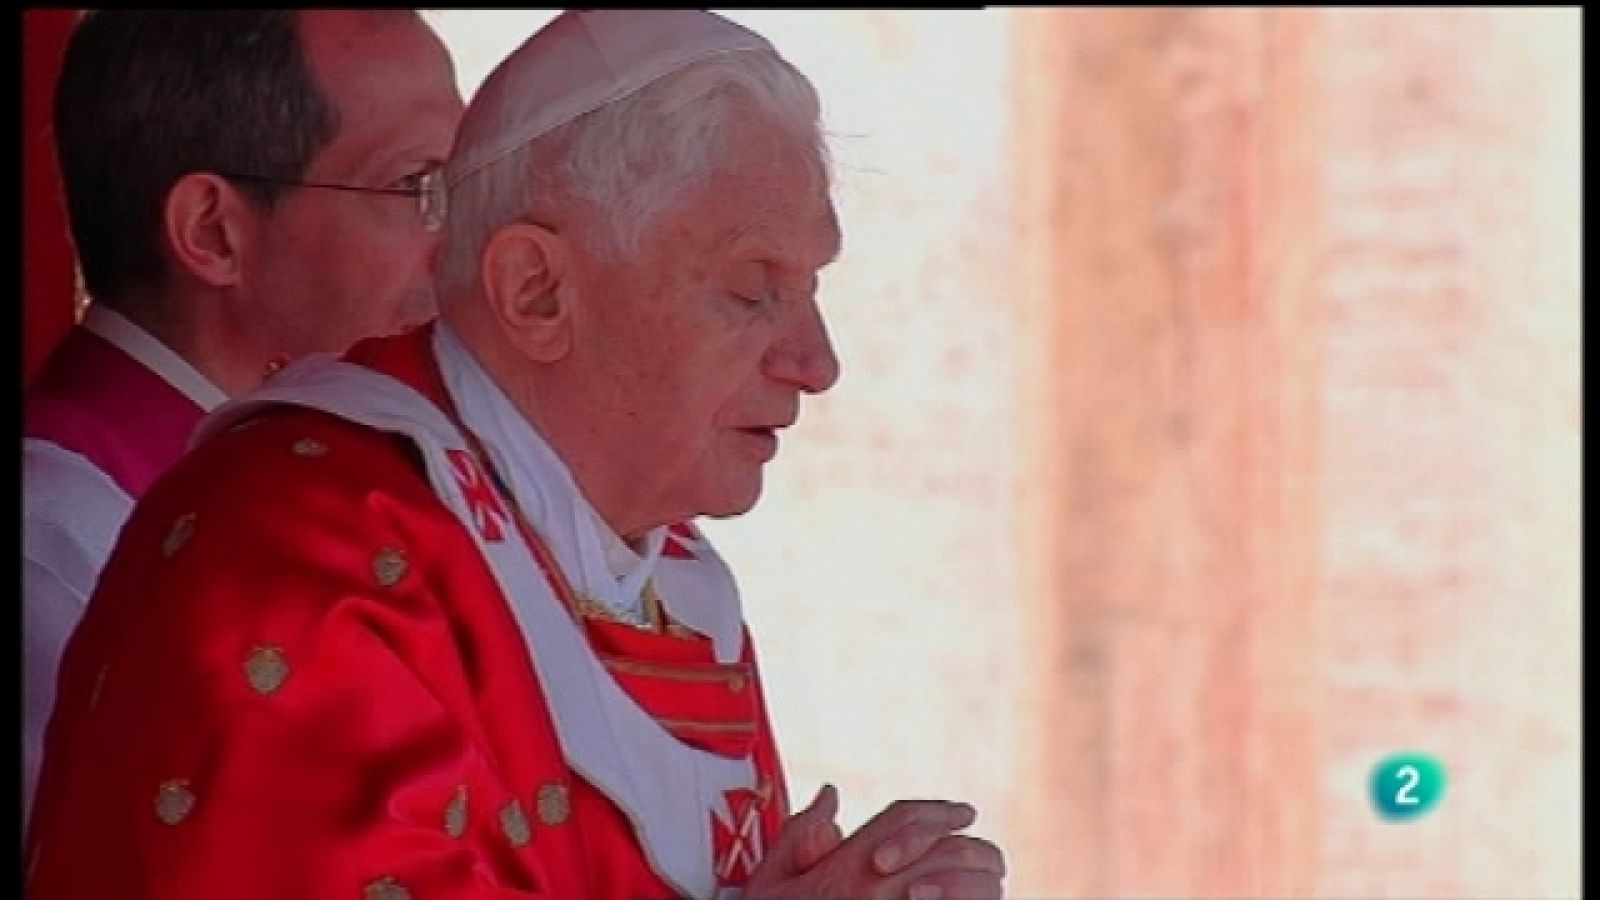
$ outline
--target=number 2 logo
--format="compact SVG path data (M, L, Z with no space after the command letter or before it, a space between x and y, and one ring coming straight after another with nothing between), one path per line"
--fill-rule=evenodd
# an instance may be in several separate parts
M1370 783L1372 800L1376 813L1390 820L1403 820L1415 818L1427 812L1437 804L1443 793L1445 782L1444 767L1434 758L1426 754L1412 752L1393 754L1380 761L1372 771Z
M1416 766L1408 764L1402 766L1393 774L1404 782L1395 794L1394 802L1399 805L1415 805L1421 802L1410 792L1415 789L1420 780L1420 774Z

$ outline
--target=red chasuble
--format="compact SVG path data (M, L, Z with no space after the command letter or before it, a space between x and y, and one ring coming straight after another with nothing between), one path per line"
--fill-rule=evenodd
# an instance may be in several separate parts
M637 815L594 787L567 761L547 696L562 684L542 684L514 615L473 535L434 493L411 441L304 407L275 406L204 442L156 484L137 507L66 656L26 855L28 895L39 898L362 898L629 898L679 895L637 834ZM729 758L751 758L757 777L752 788L728 792L724 814L705 815L718 890L741 885L788 813L786 792L748 633L736 662L717 663L711 641L668 620L652 632L587 613L551 570L551 588L572 608L591 649L622 690L676 739ZM357 345L349 359L391 375L445 406L426 330ZM691 530L675 528L672 555L681 556ZM511 499L480 483L480 504ZM504 519L505 540L519 540L518 527Z

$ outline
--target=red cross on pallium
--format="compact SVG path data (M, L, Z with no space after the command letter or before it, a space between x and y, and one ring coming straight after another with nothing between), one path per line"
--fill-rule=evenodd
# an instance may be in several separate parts
M745 883L764 855L760 797L748 788L724 792L732 820L727 822L715 813L711 815L713 834L713 849L716 875L720 886L739 886Z
M499 497L469 453L459 448L448 448L446 453L475 524L484 540L488 542L501 542L504 537L504 525L508 517Z
M662 552L665 557L684 559L695 559L696 555L690 547L692 542L700 540L689 521L679 521L668 526L668 533L665 539Z

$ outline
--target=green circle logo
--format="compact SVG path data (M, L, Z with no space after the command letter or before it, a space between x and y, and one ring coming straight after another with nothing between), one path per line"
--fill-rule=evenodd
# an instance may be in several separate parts
M1443 766L1431 756L1423 753L1408 752L1389 755L1373 768L1371 776L1371 797L1375 810L1383 817L1392 820L1406 820L1419 817L1437 805L1444 792L1446 780Z

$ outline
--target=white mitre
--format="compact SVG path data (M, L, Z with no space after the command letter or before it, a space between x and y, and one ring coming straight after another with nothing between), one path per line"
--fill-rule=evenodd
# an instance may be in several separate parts
M546 133L590 111L624 97L692 63L720 53L756 48L777 55L768 40L726 19L702 10L678 9L634 10L566 10L530 37L493 70L474 95L458 131L454 149L446 169L446 183L453 185Z

